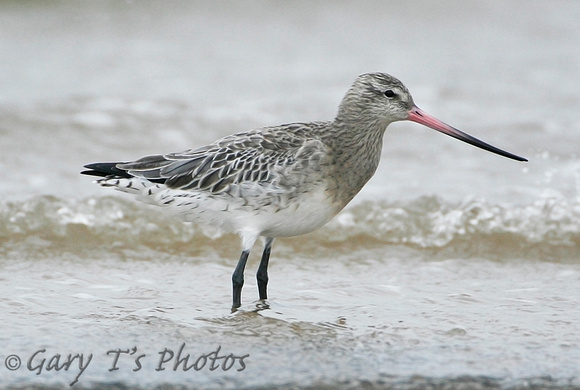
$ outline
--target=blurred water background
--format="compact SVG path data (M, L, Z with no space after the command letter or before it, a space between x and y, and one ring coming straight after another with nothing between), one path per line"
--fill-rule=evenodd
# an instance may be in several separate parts
M519 388L580 388L580 127L577 120L580 103L580 3L572 1L516 1L360 1L274 2L194 1L4 1L0 3L0 313L0 388L92 388ZM388 128L380 170L349 207L323 229L306 236L276 240L271 263L269 309L259 306L254 277L260 245L249 261L242 310L230 315L231 274L239 256L239 239L175 221L157 210L96 186L78 173L84 164L97 161L135 159L148 154L178 151L205 144L230 133L287 122L332 119L342 96L358 74L374 71L390 72L408 85L419 107L466 132L531 160L525 165L477 149L412 123L397 123Z

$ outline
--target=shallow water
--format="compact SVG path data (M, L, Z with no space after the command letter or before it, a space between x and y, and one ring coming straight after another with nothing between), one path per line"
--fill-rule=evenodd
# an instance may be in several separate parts
M0 166L2 170L0 212L0 388L129 388L531 388L580 388L580 162L577 155L580 134L577 122L580 29L575 16L580 10L575 2L461 2L407 4L372 2L214 3L175 2L170 7L154 2L97 2L85 3L3 2L0 6L0 40L4 61L0 62ZM319 232L275 241L267 303L259 302L254 276L261 248L258 244L247 267L242 309L231 314L231 275L239 254L239 238L174 221L157 209L96 186L77 173L86 162L136 158L153 153L177 151L204 144L225 135L263 125L332 118L341 97L357 74L380 70L401 77L422 109L484 140L530 159L525 165L486 153L414 124L398 123L388 128L380 170L349 207Z

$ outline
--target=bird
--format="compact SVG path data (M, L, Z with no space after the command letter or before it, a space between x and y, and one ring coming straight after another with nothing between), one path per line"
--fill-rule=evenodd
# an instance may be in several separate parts
M262 303L267 299L268 269L273 242L276 238L303 235L324 226L349 203L375 173L381 157L384 133L390 123L407 120L415 122L490 152L524 163L527 159L495 147L465 133L431 116L416 105L409 91L400 80L390 75L380 72L360 74L343 97L334 120L328 121L300 122L259 128L226 136L210 144L176 153L149 155L134 161L94 163L85 165L81 174L97 176L96 184L134 195L139 201L163 207L181 220L214 227L226 232L237 233L241 240L242 251L232 276L232 312L240 308L245 267L251 250L258 238L264 239L264 248L256 275L259 299Z

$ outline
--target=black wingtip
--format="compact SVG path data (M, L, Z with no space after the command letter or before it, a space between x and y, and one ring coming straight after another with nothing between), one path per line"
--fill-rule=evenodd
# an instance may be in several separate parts
M87 168L89 170L81 171L80 173L85 175L102 177L113 176L129 178L132 177L127 171L117 168L117 164L123 164L119 162L112 163L94 163L85 165L84 168Z

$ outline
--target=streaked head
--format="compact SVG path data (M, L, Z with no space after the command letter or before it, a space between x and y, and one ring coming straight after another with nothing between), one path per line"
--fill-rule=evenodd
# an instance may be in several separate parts
M397 79L385 73L367 73L359 76L355 81L344 97L339 109L339 116L353 120L371 120L385 126L393 122L407 119L409 110L414 106L413 98L405 86Z

